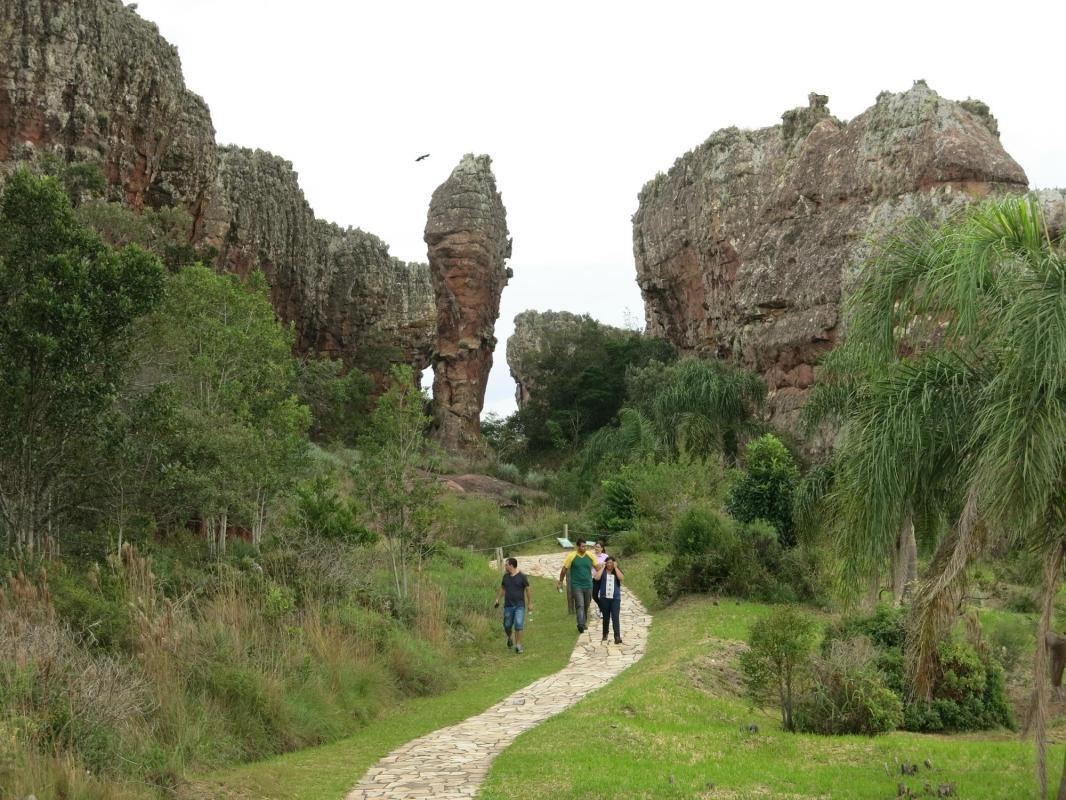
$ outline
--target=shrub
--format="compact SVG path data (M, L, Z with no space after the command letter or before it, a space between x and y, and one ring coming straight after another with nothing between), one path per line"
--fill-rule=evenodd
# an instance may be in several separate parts
M450 495L442 498L439 509L440 534L443 541L458 547L488 548L502 546L506 539L507 523L502 511L494 501L479 497Z
M1004 609L1015 613L1028 614L1039 613L1039 604L1035 592L1029 589L1013 589L1008 594L1004 602Z
M778 537L782 545L789 547L795 544L795 528L792 515L793 495L799 479L799 470L792 455L780 440L772 434L768 433L748 444L745 453L746 471L742 472L730 491L726 509L739 521L748 522L758 519L767 520L778 532Z
M786 730L794 730L793 710L795 690L802 680L808 665L813 644L814 624L812 619L792 607L777 607L768 615L754 624L748 640L749 650L740 655L740 665L746 689L753 702L760 705L779 705L783 723Z
M828 652L812 658L810 685L798 702L795 712L796 730L827 735L853 734L872 735L886 733L898 727L903 721L903 705L898 695L888 689L883 676L873 663L876 653L869 640L864 637L831 641Z
M359 522L359 507L352 499L341 499L338 493L338 485L336 479L330 476L320 475L297 486L295 492L295 505L290 522L306 534L356 544L371 543L375 538L374 534Z
M1022 617L1005 615L996 619L992 625L989 635L989 645L991 653L999 662L1009 675L1019 663L1023 656L1027 656L1032 652L1034 637L1034 627L1032 622Z
M880 607L873 615L852 618L829 629L823 643L823 653L828 652L834 641L860 635L867 636L877 648L876 664L884 676L887 685L904 703L903 729L928 733L978 730L1000 727L1015 728L1015 723L1006 691L1003 667L968 642L952 639L940 643L930 700L911 699L912 693L904 656L907 636L906 619L902 610Z
M636 530L621 531L613 540L612 547L612 554L617 555L622 555L629 557L636 555L645 550L645 545L642 533Z
M623 481L608 479L601 482L602 492L599 501L595 522L598 529L605 532L615 532L627 529L632 522L637 510L633 492Z
M517 484L521 482L522 478L522 474L520 468L514 464L505 462L498 463L491 469L496 477L505 481Z

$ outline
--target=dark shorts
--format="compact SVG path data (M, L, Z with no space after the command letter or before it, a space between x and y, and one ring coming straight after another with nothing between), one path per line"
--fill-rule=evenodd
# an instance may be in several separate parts
M511 630L522 631L524 627L526 609L524 605L522 606L504 606L504 613L503 626L506 632L510 632Z

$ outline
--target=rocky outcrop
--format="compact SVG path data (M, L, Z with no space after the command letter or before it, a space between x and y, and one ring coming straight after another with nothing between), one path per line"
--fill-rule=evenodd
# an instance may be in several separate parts
M46 150L66 160L100 164L111 187L111 199L120 199L135 207L181 206L192 214L197 235L206 235L205 217L216 183L217 163L213 125L205 102L185 88L177 51L160 37L157 28L117 0L90 0L75 2L59 0L23 0L0 3L0 162L27 160Z
M777 422L791 428L808 389L817 379L817 361L842 335L841 303L869 249L869 240L910 214L940 220L963 206L992 193L1025 191L1028 179L999 143L996 122L982 102L945 100L919 80L907 93L881 93L873 106L846 124L830 116L827 97L811 94L808 107L786 112L780 125L753 131L729 128L716 133L642 188L633 222L637 279L643 295L649 335L666 337L682 351L733 359L764 374L771 392L771 411Z
M347 229L316 219L298 184L291 163L264 151L224 146L220 151L220 178L225 221L218 244L224 269L242 275L261 268L270 284L273 303L281 319L295 324L298 350L324 353L383 377L389 363L410 363L418 372L428 366L436 337L434 297L427 264L407 264L390 256L385 242L359 229Z
M471 448L480 442L480 417L495 344L494 330L502 291L512 272L504 264L512 252L506 224L506 213L491 170L490 157L467 155L432 195L424 237L426 242L437 310L437 338L434 358L434 420L437 436L446 448L455 451Z
M510 373L516 384L516 402L520 409L530 400L538 385L538 361L541 357L549 336L556 333L566 333L578 330L582 325L591 323L591 317L566 312L526 310L514 317L514 332L507 340L506 357Z
M191 214L190 242L219 249L218 267L244 275L259 267L266 274L279 318L296 326L298 350L322 352L382 374L390 363L405 362L420 370L428 365L436 335L436 316L427 265L403 263L391 257L383 241L358 229L342 229L314 217L290 163L264 152L216 145L210 114L202 99L186 89L176 49L162 39L156 27L117 0L22 0L0 4L0 166L51 155L65 161L100 165L107 180L109 197L137 208L180 207Z

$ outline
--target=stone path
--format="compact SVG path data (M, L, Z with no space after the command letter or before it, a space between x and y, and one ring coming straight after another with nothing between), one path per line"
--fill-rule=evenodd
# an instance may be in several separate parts
M474 797L494 759L520 734L582 699L590 688L605 684L644 655L651 617L633 594L627 591L622 597L621 622L624 645L602 644L600 620L592 619L593 627L580 636L567 666L558 672L534 682L480 714L407 743L380 760L347 796L346 800L449 800ZM557 578L566 554L561 552L548 555L520 557L520 568L530 576ZM548 602L565 603L565 598L557 593L544 597L542 592L533 599L535 610Z

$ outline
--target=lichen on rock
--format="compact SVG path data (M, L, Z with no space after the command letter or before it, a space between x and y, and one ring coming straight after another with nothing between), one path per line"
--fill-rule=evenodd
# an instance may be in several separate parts
M793 428L807 391L817 379L819 357L838 342L842 334L841 305L875 237L911 214L936 221L989 194L1025 191L1028 181L1021 167L1002 149L988 107L946 100L920 81L905 93L882 92L874 105L847 124L831 117L825 97L811 94L808 107L785 113L782 125L752 131L728 128L714 134L643 188L633 220L634 254L649 334L668 338L680 351L730 359L765 375L770 391L771 414L782 427Z
M424 233L437 309L436 350L434 356L434 424L437 437L448 450L459 451L474 448L480 441L480 416L496 341L494 331L503 289L511 274L505 263L511 254L511 240L508 234L505 211L487 155L465 155L446 181L433 192Z

